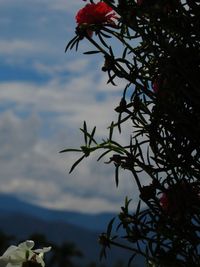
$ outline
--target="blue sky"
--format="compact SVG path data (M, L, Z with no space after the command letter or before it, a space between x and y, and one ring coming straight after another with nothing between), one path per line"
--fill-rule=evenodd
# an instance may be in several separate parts
M85 119L91 128L96 125L100 139L106 136L107 128L112 120L117 118L113 110L118 105L123 87L122 82L119 80L119 86L114 87L106 84L107 79L106 74L100 71L103 64L103 59L100 55L92 56L86 56L81 52L89 50L89 45L84 39L80 46L80 51L64 53L66 44L74 35L75 22L74 17L77 10L85 4L82 0L0 0L0 90L0 157L1 181L0 192L12 194L29 202L52 208L87 212L118 211L126 195L136 199L134 192L134 185L128 173L123 172L118 190L115 186L113 166L97 163L95 157L91 157L81 164L72 174L68 174L70 167L78 155L72 154L59 154L58 152L67 147L79 146L83 140L79 130ZM126 134L120 137L122 142L127 138Z

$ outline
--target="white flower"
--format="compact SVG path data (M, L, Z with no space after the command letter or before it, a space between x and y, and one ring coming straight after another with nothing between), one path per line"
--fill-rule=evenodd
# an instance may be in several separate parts
M44 253L48 252L51 248L52 247L45 247L41 249L39 249L33 250L34 245L34 241L30 240L28 240L22 243L21 243L17 246L11 245L0 258L0 266L7 267L22 267L23 262L32 261L37 262L39 265L40 263L42 267L46 266L45 265L43 258Z

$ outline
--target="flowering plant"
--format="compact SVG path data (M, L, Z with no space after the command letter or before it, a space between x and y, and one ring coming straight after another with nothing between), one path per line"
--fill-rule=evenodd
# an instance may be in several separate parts
M161 267L200 267L200 255L199 251L200 241L200 172L200 92L199 88L200 80L200 46L199 27L200 23L199 8L199 0L154 0L135 1L131 0L103 0L107 5L118 14L118 21L115 28L109 27L104 20L98 21L99 25L95 29L97 38L93 39L86 31L76 30L76 36L68 43L66 50L78 47L80 41L85 37L96 49L85 54L92 54L97 53L103 56L104 62L101 70L108 74L108 83L116 84L116 78L124 79L126 84L121 100L115 110L118 114L118 120L110 125L107 139L99 143L95 137L95 127L90 133L85 122L82 129L85 142L79 149L65 149L61 152L79 151L82 155L72 166L70 172L86 157L98 150L103 151L98 159L110 155L109 163L114 164L116 185L120 183L119 170L128 170L135 180L139 194L138 205L136 210L131 209L131 200L127 198L118 216L120 222L115 230L115 223L112 219L105 233L100 236L100 242L102 246L101 256L106 256L107 248L117 246L130 251L130 262L139 254L145 257L148 266ZM113 131L126 131L125 122L131 125L130 139L124 146L113 138ZM110 43L111 36L123 50L120 55L116 55ZM123 234L118 234L118 229L122 229Z
M51 250L51 247L45 247L41 249L35 249L33 250L34 245L34 241L30 240L21 243L17 246L11 245L0 258L0 262L1 266L10 267L27 267L31 264L35 266L40 266L44 267L45 265L43 257L44 257L44 253L45 253Z

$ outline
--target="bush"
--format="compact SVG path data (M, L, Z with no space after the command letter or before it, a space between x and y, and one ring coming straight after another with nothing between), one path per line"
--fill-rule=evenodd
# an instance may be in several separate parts
M118 114L118 121L111 123L108 139L98 143L95 138L95 128L89 133L85 122L82 131L85 137L85 144L78 149L66 149L60 152L78 151L83 155L72 165L71 171L77 166L79 162L97 150L103 150L100 158L111 153L110 161L115 167L116 185L119 179L118 169L129 170L136 182L140 196L138 200L138 207L136 211L130 210L130 200L126 199L124 206L118 216L120 221L118 228L123 228L123 234L113 231L113 220L109 223L107 231L100 236L100 241L102 245L102 257L106 252L106 248L115 245L131 251L130 262L138 253L145 257L148 266L163 267L171 266L190 267L200 266L199 244L200 212L200 101L200 0L125 0L111 1L107 0L97 3L91 2L78 12L76 18L77 22L76 35L67 45L66 50L78 48L81 40L85 37L96 49L85 54L101 53L104 58L104 64L101 70L108 73L108 83L115 84L116 77L125 80L127 84L122 95L121 101L115 110ZM126 131L125 122L132 126L131 136L126 145L122 145L113 138L113 131ZM113 39L123 48L122 54L117 55L110 44ZM150 180L149 185L144 185L140 179L147 174ZM140 209L142 202L146 208Z

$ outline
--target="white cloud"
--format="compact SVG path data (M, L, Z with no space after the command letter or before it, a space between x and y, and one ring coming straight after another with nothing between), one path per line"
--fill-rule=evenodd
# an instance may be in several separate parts
M114 179L114 169L112 166L104 165L103 162L97 164L95 158L89 159L80 164L74 173L68 175L69 168L77 157L75 154L58 154L59 147L63 141L55 137L50 139L42 139L38 134L40 122L36 116L28 117L24 119L18 117L11 112L1 113L0 127L1 135L0 140L1 152L0 156L1 180L1 192L13 193L21 198L34 203L48 207L60 209L66 209L89 212L112 211L116 211L123 200L126 193L134 191L134 186L128 174L122 177L120 188L116 190ZM73 135L66 135L65 139L70 144L75 142Z
M58 10L62 10L67 8L70 10L79 7L85 3L79 0L68 1L70 0L57 0L56 2L53 0L33 0L35 1L27 0L18 0L17 2L14 0L0 0L0 6L4 7L9 6L17 5L24 6L35 6L35 5L39 7L44 5L50 8L52 8Z
M91 62L88 58L82 58L82 56L79 60L77 57L74 61L70 61L70 63L66 56L66 61L67 59L68 63L63 63L55 65L48 65L40 62L36 62L34 63L34 67L36 71L42 74L47 74L55 77L56 76L64 73L66 74L70 72L73 72L78 74L80 72L84 72L88 69Z
M48 200L42 202L43 206L50 208L55 208L55 210L58 206L60 209L78 211L78 212L97 213L104 211L105 212L118 212L121 204L119 201L118 210L116 207L116 202L101 198L95 197L82 197L68 193L69 194L61 195L56 199L53 203Z
M13 115L13 113L9 111L8 111L0 115L0 127L1 131L0 140L1 145L0 156L1 160L7 160L7 158L13 159L14 158L19 156L20 155L25 156L30 143L32 147L36 142L39 135L40 119L34 115L33 115L27 119L24 119L23 124L21 119ZM20 134L23 132L25 134Z
M45 84L39 85L37 83L23 82L4 82L0 83L0 100L7 104L14 102L13 110L18 111L30 108L39 112L51 112L58 113L58 120L63 124L66 117L72 123L79 125L86 119L90 120L92 124L97 123L101 127L107 127L114 117L113 116L114 112L112 112L119 100L119 97L116 93L122 90L122 86L116 87L105 85L105 78L97 73L96 71L90 72L85 71L77 76L73 76L62 79L55 79L51 80ZM105 99L102 101L98 101L101 96ZM58 71L62 69L59 67Z
M75 25L74 12L76 11L71 9L79 3L81 5L80 1L66 1L36 0L32 1L28 0L5 0L7 1L0 0L0 25L2 26L1 33L0 50L1 62L5 62L8 64L14 65L18 68L23 65L26 67L30 68L33 62L37 62L42 64L52 62L56 63L64 61L64 51L67 39L72 37L74 32ZM60 6L60 10L57 10L58 6Z
M39 52L40 54L48 49L45 44L39 43L35 41L31 41L18 39L13 39L15 40L1 40L0 43L0 55L4 55L4 56L8 55L12 55L12 56L17 54L17 56L21 55L30 54L28 53L34 54Z
M81 51L77 53L72 52L65 55L64 50L67 41L73 37L75 24L74 15L77 9L85 4L83 1L77 0L72 1L64 0L0 0L1 12L0 24L5 26L1 35L0 48L0 53L2 64L7 64L15 70L26 74L26 70L32 71L33 76L37 74L46 77L45 81L38 81L33 78L27 81L21 79L16 80L11 77L12 81L2 79L0 83L0 100L1 104L0 123L0 152L1 184L0 191L11 193L32 202L49 207L95 212L109 210L118 210L123 201L124 197L128 194L135 199L137 195L134 188L135 185L127 172L122 174L119 190L115 188L114 173L114 166L105 165L101 162L96 164L96 156L84 161L72 174L68 175L69 169L79 155L75 154L59 154L58 152L66 147L79 145L82 141L78 129L82 127L83 121L87 120L90 127L97 126L98 138L107 136L107 128L112 120L116 120L117 114L113 111L120 99L124 84L118 80L119 86L106 85L107 77L105 73L101 73L101 67L103 63L103 57L99 55L92 57L81 55L82 51L91 49L85 39L81 44ZM125 135L120 137L120 141L129 142L129 131Z
M83 6L84 6L85 3L79 0L75 0L71 1L67 0L49 1L47 0L46 2L49 7L56 10L65 11L69 13L73 13Z

